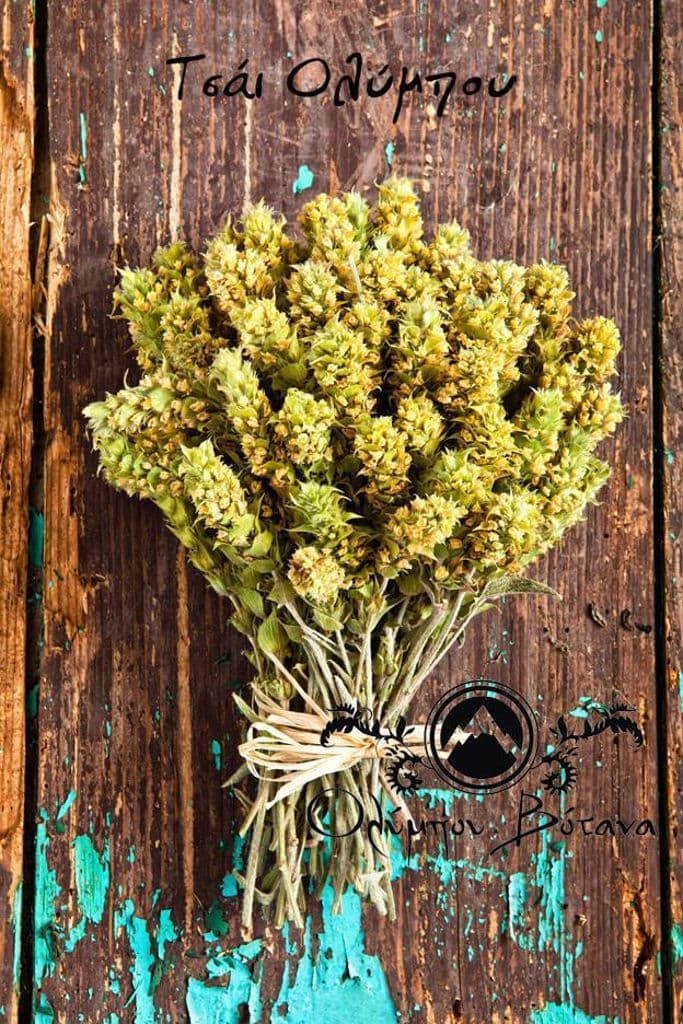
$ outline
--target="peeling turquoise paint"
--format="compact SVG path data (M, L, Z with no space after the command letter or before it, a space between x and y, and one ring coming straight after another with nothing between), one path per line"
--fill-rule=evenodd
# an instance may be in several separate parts
M508 884L508 908L510 937L516 942L524 926L524 912L527 896L526 876L522 871L511 874Z
M394 155L395 151L395 146L394 142L390 140L385 147L385 155L387 164L390 169L393 164Z
M312 1019L324 1020L326 1024L347 1024L350 1019L362 1020L364 1024L395 1024L397 1017L379 958L365 952L360 896L350 889L342 898L341 913L332 914L333 890L328 884L322 894L322 929L318 936L318 954L314 956L312 950L312 921L307 917L303 939L303 949L298 961L294 981L290 984L289 971L286 966L279 994L275 1001L275 1010L285 1002L288 1006L286 1017L287 1024L309 1024Z
M443 910L453 913L447 893L456 883L458 875L464 880L480 883L485 879L497 880L504 884L508 882L506 872L484 864L484 854L475 862L467 858L455 858L444 850L440 843L435 853L429 846L415 844L410 859L406 855L400 838L392 835L391 841L392 879L400 878L405 870L418 870L425 868L437 875L443 887L443 892L437 897ZM431 788L418 790L419 797L424 800L429 810L441 812L445 818L452 814L455 801L463 798L468 799L470 794L461 794L454 790ZM477 794L476 801L481 798Z
M85 936L88 923L98 924L102 921L110 879L109 864L110 860L109 843L105 843L102 855L97 852L89 836L84 834L76 837L72 844L74 851L74 870L78 905L81 912L81 919L71 930L65 944L66 952L72 952L75 947Z
M88 923L98 924L102 921L109 883L109 847L107 842L101 855L95 850L90 836L83 834L73 840L76 901L81 913L80 919L65 938L56 920L56 906L61 894L61 888L57 881L56 871L49 866L48 857L50 840L47 829L49 817L43 809L36 836L36 892L34 912L35 945L34 962L34 983L36 990L40 990L43 979L53 975L56 967L55 940L62 939L65 952L70 953L85 936ZM56 815L57 820L66 814L76 796L69 793ZM35 1009L47 1020L52 1011L45 1000L45 1007Z
M563 987L570 991L572 978L566 977L565 950L566 934L564 918L565 892L565 843L551 843L550 832L544 832L541 841L541 849L538 854L532 856L531 861L536 867L534 882L541 895L538 916L538 934L536 947L539 951L550 948L561 957L560 968L564 981Z
M454 789L424 788L417 791L419 798L425 801L428 809L433 810L443 809L444 815L452 815L456 803L473 801L477 803L484 803L484 794L474 794Z
M231 873L225 875L222 884L221 892L224 898L228 898L236 896L239 892L237 881Z
M19 991L21 963L21 932L22 910L23 883L19 881L15 890L12 911L13 939L13 982L15 993Z
M244 848L246 839L236 833L233 839L232 862L234 871L242 872L244 869ZM224 897L229 898L237 895L239 890L238 884L233 872L229 872L224 877L221 892Z
M221 742L214 738L211 743L211 751L214 762L214 766L217 771L221 771L222 757L222 749Z
M120 995L120 982L117 976L117 974L114 968L109 968L109 988L111 992L115 995Z
M510 874L476 861L447 857L444 851L418 842L415 854L408 861L398 838L393 838L393 878L416 868L432 870L443 886L444 907L448 905L449 892L462 879L474 883L489 879L500 882L500 899L508 912L500 929L531 954L543 954L551 982L547 993L557 1000L532 1013L531 1024L619 1024L618 1018L591 1017L573 1004L574 963L582 953L582 943L573 939L565 920L565 871L570 852L544 832L538 854L531 858L529 870ZM282 933L289 961L284 962L278 994L269 1019L302 1024L319 1017L329 1024L346 1024L354 1015L367 1024L395 1024L397 1018L380 959L366 952L360 898L353 890L344 895L339 915L332 914L333 892L328 886L322 896L322 928L316 937L311 917L307 918L301 943L291 940L288 927ZM189 979L185 998L190 1024L239 1024L248 1006L251 1024L264 1020L261 987L264 952L260 938L229 950L206 948L206 979ZM160 1012L155 1008L155 995L169 952L178 935L169 909L157 909L161 891L155 890L151 903L157 926L137 915L134 900L126 899L114 913L114 933L124 930L131 955L128 960L133 989L124 1006L134 1006L134 1024L155 1024ZM83 916L64 942L67 953L85 935L87 922L102 922L110 883L109 843L99 852L88 835L74 839L74 869L77 904ZM47 813L38 828L37 859L43 897L36 900L36 975L39 980L54 971L53 942L55 906L61 891L48 864ZM206 915L205 943L214 944L228 933L224 910L217 898ZM453 790L421 790L426 806L450 816L461 796ZM240 891L233 873L224 876L221 891L223 898L232 898ZM243 871L244 839L233 838L234 870ZM38 1024L55 1019L47 1000L35 1010ZM482 923L481 911L466 908L465 940L473 929L475 917ZM677 927L671 931L676 958L683 956L683 931ZM116 996L122 989L115 972L110 971L107 987ZM469 961L477 959L477 945L472 936L464 951ZM111 1013L104 1024L119 1024L118 1015ZM57 813L73 804L70 793Z
M246 844L246 838L236 833L233 840L232 860L234 869L241 872L244 870L244 848Z
M683 929L678 924L674 924L671 929L671 941L673 957L676 963L683 958Z
M314 176L311 170L305 163L299 166L297 177L293 183L293 191L295 194L299 194L312 187L314 180Z
M207 961L206 969L209 978L216 978L235 973L243 980L246 978L245 971L246 964L260 954L263 944L261 939L256 939L228 951L221 951ZM246 970L251 980L252 976L251 970Z
M262 962L250 963L262 953L262 939L255 939L229 951L216 954L207 962L207 973L211 979L229 975L228 984L217 988L196 979L189 979L186 1001L190 1024L237 1024L244 1019L243 1008L248 1007L250 1024L256 1024L262 1018L261 984L262 974Z
M598 44L602 43L603 39L603 33L599 30L598 29L595 33L595 37L596 41Z
M119 928L124 928L133 957L133 962L129 969L133 985L133 991L125 1006L135 1003L135 1024L154 1024L155 1014L152 980L155 959L152 952L151 942L146 921L139 917L134 916L135 912L133 901L128 898L124 903L122 911L115 915L115 932Z
M221 936L225 936L228 932L229 928L228 922L224 918L222 909L218 900L214 900L206 914L206 920L207 930L204 934L204 938L207 943L217 942Z
M159 917L159 924L157 932L157 947L159 960L163 961L165 958L166 945L175 942L179 936L177 930L173 924L170 909L161 909Z
M159 920L154 937L150 934L150 926L144 918L136 916L134 902L127 898L114 914L114 930L115 934L124 929L133 958L129 971L132 980L133 990L123 1008L135 1003L135 1024L154 1024L156 1017L154 994L162 976L167 953L167 946L177 940L179 934L173 923L170 909L160 909ZM114 992L114 982L109 986Z
M43 994L42 993L34 1010L34 1019L33 1024L49 1024L55 1020L55 1014L53 1009Z
M44 978L52 975L55 969L54 946L55 914L55 903L61 893L56 878L56 872L49 868L47 856L50 841L47 833L46 816L43 811L44 819L38 824L36 839L36 889L34 915L35 943L34 958L34 985L39 989Z
M679 696L681 713L683 714L683 670L679 670L678 675Z
M258 964L255 970L256 978L252 978L251 972L245 967L245 976L236 970L231 973L230 982L227 987L212 987L197 979L189 978L186 1001L190 1024L238 1024L244 1019L243 1008L245 1004L248 1008L250 1024L257 1024L262 1018L262 1010L260 993L261 975L261 968Z
M43 564L44 540L44 515L31 506L29 509L29 535L28 544L29 560L32 567L41 568Z
M79 188L84 189L86 182L87 141L87 127L85 114L80 111L80 137L81 149L79 167Z
M572 855L562 841L554 841L548 831L541 835L539 852L531 855L529 872L519 872L511 875L508 884L508 915L510 935L519 947L532 953L543 954L552 980L552 988L561 1001L549 1003L542 1009L532 1013L530 1024L619 1024L618 1018L590 1017L574 1003L574 974L576 961L583 955L583 942L574 940L564 915L567 908L566 885L566 867ZM527 907L532 908L527 920Z
M514 882L515 893L514 900L515 926L511 931L511 936L521 948L540 952L551 950L558 954L562 952L562 947L565 937L563 912L564 896L564 844L558 842L551 847L548 833L543 833L540 853L532 855L530 878L522 872L510 877L509 888L509 904L513 903L510 888ZM536 890L532 902L534 909L535 931L526 923L525 912L529 891L532 887Z
M437 874L444 887L452 885L458 872L462 873L463 878L480 884L484 879L500 880L504 883L507 879L506 872L484 865L484 855L476 862L466 858L453 859L445 856L442 851L436 854L427 854L425 861L425 866Z
M543 1009L532 1011L531 1018L531 1024L620 1024L619 1017L608 1019L605 1015L589 1016L584 1012L570 1005L564 1005L549 1003Z
M608 1018L603 1015L590 1017L574 1003L574 965L583 954L583 942L574 940L565 918L566 900L566 867L573 854L567 850L564 843L553 840L550 831L541 835L539 852L531 856L529 870L510 874L464 858L446 858L441 850L435 854L424 848L407 860L398 838L392 840L393 877L399 877L407 869L413 870L423 866L435 872L444 886L444 899L459 879L480 882L485 878L499 880L502 884L500 897L506 899L508 912L501 927L502 932L509 930L511 940L531 954L543 954L549 973L558 975L554 987L560 1002L548 1003L542 1010L534 1011L530 1024L619 1024L619 1018ZM452 815L455 801L461 799L460 794L450 790L422 790L418 793L430 810L438 810L441 804L444 816ZM598 704L586 696L575 710L577 717L584 717ZM673 941L679 956L683 957L683 930L679 929ZM470 909L464 927L465 940L472 927L475 915ZM476 958L476 951L471 943L466 946L466 954L470 962Z
M56 820L59 821L65 816L75 800L77 795L74 790L70 790L67 796L59 808L56 815Z
M598 9L601 9L605 7L607 3L607 0L596 0Z
M206 967L207 974L210 979L218 978L230 973L231 969L231 965L228 957L215 956L210 958L207 962Z

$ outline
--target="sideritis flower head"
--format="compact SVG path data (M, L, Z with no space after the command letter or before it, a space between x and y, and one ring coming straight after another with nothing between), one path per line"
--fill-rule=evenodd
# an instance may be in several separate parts
M333 604L345 580L344 571L332 556L320 551L314 545L298 549L292 556L288 572L288 577L296 592L307 601L315 605L327 606Z

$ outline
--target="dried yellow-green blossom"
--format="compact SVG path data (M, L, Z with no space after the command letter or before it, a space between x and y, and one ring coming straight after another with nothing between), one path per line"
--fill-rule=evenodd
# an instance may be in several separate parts
M466 510L451 499L434 494L425 498L416 497L408 504L398 509L388 520L384 532L385 546L380 553L380 562L386 570L392 567L398 572L410 568L418 560L438 561L437 547L442 546L453 533L454 527ZM443 555L448 553L444 547Z
M211 370L210 378L225 402L225 415L227 423L234 433L235 438L247 459L251 469L257 475L265 475L267 464L272 458L268 425L272 412L270 401L252 364L244 358L240 349L226 347L216 357Z
M320 469L324 472L325 466L332 458L331 439L331 429L335 420L335 413L332 404L324 399L316 399L311 395L293 388L288 390L281 408L274 418L273 433L274 437L280 439L284 459L288 459L294 467L300 467L302 471Z
M510 589L533 590L534 582L519 577L581 519L610 473L596 450L623 418L621 401L612 384L621 343L616 325L604 317L572 319L573 294L565 268L543 262L526 268L507 260L477 260L467 232L454 221L427 231L417 196L408 180L392 178L380 184L374 206L356 193L317 197L302 207L298 225L288 235L285 220L261 202L247 208L240 223L228 221L199 256L178 241L157 253L148 269L122 269L114 313L128 323L141 378L85 409L103 474L114 486L155 503L210 585L233 602L233 622L250 640L258 698L296 707L302 687L325 709L357 701L380 713L388 727L400 720L422 680L479 610ZM268 801L281 783L276 773L261 780L248 878L246 916L257 893L275 906L277 921L301 913L303 859L292 851L298 835L309 838L311 876L323 871L296 792L286 793L287 820L297 823L284 842L277 816L269 821L277 841L265 855L259 848ZM334 845L331 872L338 894L350 883L384 910L392 906L386 869L358 837ZM369 785L362 772L348 782L354 793ZM310 792L319 792L324 780L318 772Z
M302 328L311 330L326 323L341 307L344 288L338 276L328 264L314 259L310 259L292 268L285 287L291 321Z
M340 417L356 419L375 406L373 392L379 387L378 360L377 353L368 347L361 334L354 332L335 317L329 320L310 340L308 360L317 388L334 403Z
M205 526L216 531L221 542L240 543L240 532L245 535L249 529L248 511L246 496L236 473L218 457L209 439L194 448L182 447L182 459L178 471L183 483L183 490L194 506L198 518Z
M368 208L360 196L354 193L350 193L342 198L331 198L325 195L321 195L304 205L300 213L299 221L309 247L310 258L321 263L331 265L339 279L352 287L355 279L353 267L357 266L366 243L370 225Z
M366 415L358 419L354 439L354 452L360 462L361 472L366 481L362 488L370 505L379 505L391 501L406 488L411 459L406 447L406 439L389 416L370 416Z
M356 567L365 547L362 533L355 523L360 518L349 509L342 493L330 485L311 480L292 488L290 496L292 523L289 533L293 536L315 541L318 548L332 554L339 563Z
M470 240L469 233L456 222L439 225L436 231L434 237L425 250L423 257L425 263L433 276L446 282L457 280L458 268L457 264L464 257L469 256L469 246Z
M376 213L377 230L383 234L391 248L404 252L419 253L423 234L423 224L419 201L413 190L411 183L407 179L393 179L379 185Z
M441 444L445 430L444 421L435 404L426 394L416 394L399 399L396 409L395 424L404 436L405 447L414 455L421 456L426 464L430 460Z
M337 561L331 556L313 546L309 546L296 550L290 561L288 577L296 592L302 597L315 605L332 605L336 599L339 589L343 586L345 579L344 571Z
M284 366L299 362L302 356L302 348L286 314L277 308L274 298L263 299L248 299L242 305L233 307L230 311L230 321L237 331L238 337L244 351L259 372L264 373L271 384L275 373Z
M391 338L391 317L387 309L375 302L361 299L351 304L344 314L342 322L351 332L360 334L368 350L380 357L382 346Z
M528 300L535 308L539 315L540 337L560 340L567 331L572 302L576 294L571 290L566 269L559 265L543 263L527 268L524 275L524 288Z
M443 311L433 295L424 294L405 303L397 327L397 337L393 347L391 363L392 382L399 393L408 394L417 389L431 389L446 376L450 350L445 328Z

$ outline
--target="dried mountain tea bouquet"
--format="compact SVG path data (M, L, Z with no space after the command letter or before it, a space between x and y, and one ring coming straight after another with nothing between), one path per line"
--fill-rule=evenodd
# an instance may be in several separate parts
M376 818L378 801L403 802L392 786L421 733L406 726L412 700L426 678L476 614L507 592L546 590L525 577L526 569L580 519L608 476L608 466L593 453L622 417L621 402L609 383L620 346L617 327L608 319L571 320L572 292L562 266L475 259L466 232L456 223L441 224L427 240L417 197L408 181L394 178L380 184L373 208L359 194L320 195L302 207L296 236L262 201L246 210L240 224L229 222L198 256L179 241L158 252L149 269L123 269L114 308L128 322L141 379L85 409L103 472L112 485L156 503L196 567L233 606L232 624L249 639L254 676L249 695L236 699L249 724L235 785L245 810L243 833L250 829L250 849L243 877L245 928L250 926L254 901L274 906L276 922L300 921L308 879L334 883L338 900L349 883L383 911L394 911L386 838L351 830L352 799ZM306 812L313 802L336 836L328 849ZM241 784L252 773L260 780L254 790Z

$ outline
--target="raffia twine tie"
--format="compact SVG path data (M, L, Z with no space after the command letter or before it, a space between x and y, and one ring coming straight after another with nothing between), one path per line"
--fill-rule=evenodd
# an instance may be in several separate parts
M306 694L307 702L312 709L308 712L285 710L259 691L254 690L255 700L259 712L263 717L249 725L246 739L238 748L251 773L259 779L278 782L276 794L267 804L268 808L302 789L309 783L324 776L342 772L365 760L382 759L396 752L397 742L394 738L368 735L356 727L348 731L332 733L324 746L320 740L322 731L330 723L330 717ZM423 749L424 726L414 726L408 737L399 744L404 749ZM279 773L275 780L273 773Z

